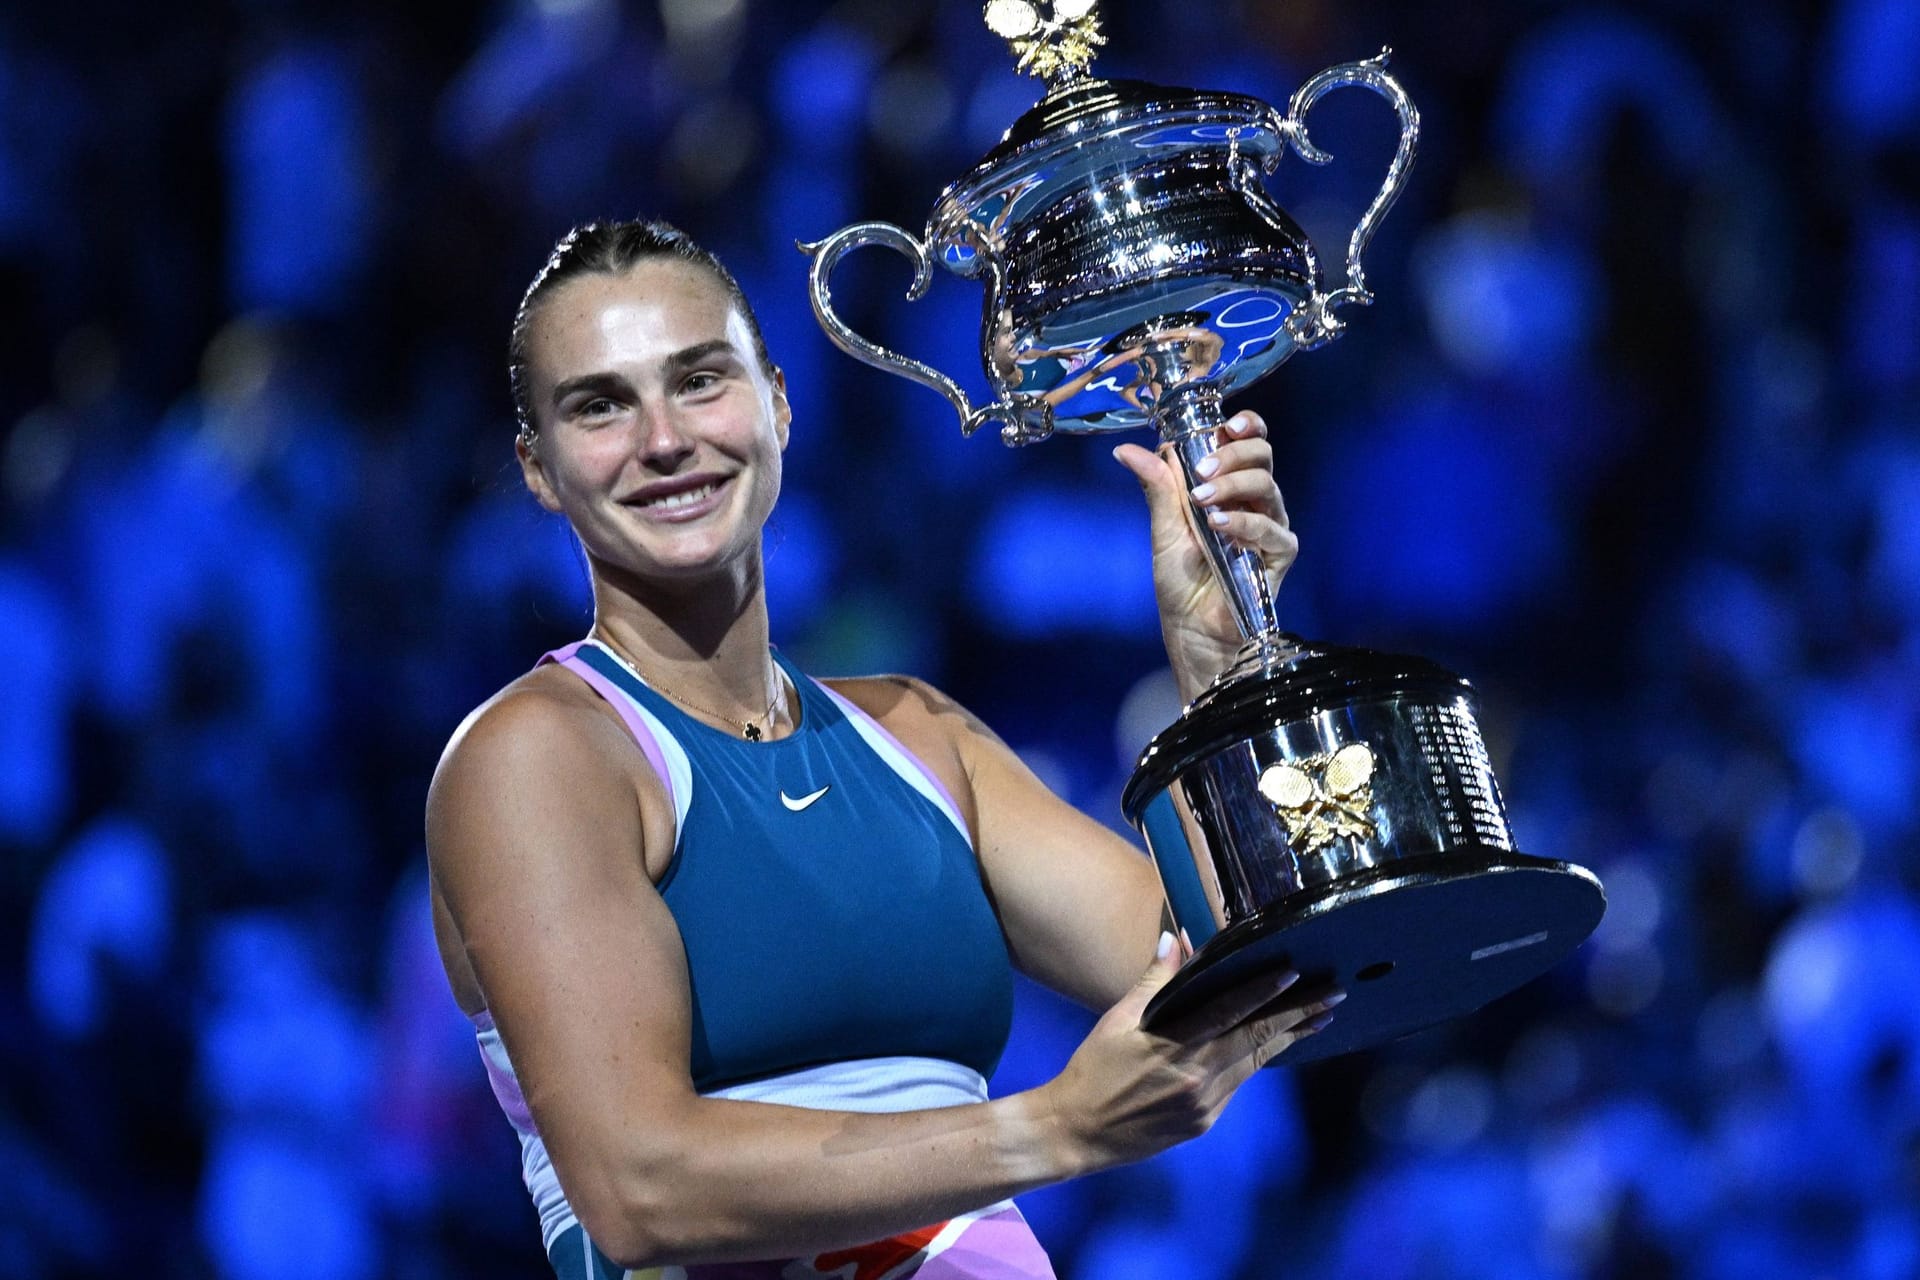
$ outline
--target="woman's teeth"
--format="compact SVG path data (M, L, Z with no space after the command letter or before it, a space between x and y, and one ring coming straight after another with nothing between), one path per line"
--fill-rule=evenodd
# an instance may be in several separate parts
M665 511L669 511L693 505L711 495L718 487L718 483L708 483L698 488L665 496L642 504L643 509Z

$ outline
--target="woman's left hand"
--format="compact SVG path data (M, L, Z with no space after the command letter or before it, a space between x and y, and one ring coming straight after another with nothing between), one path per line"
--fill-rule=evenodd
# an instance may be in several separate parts
M1184 699L1191 700L1228 664L1245 639L1191 522L1197 516L1205 517L1228 545L1251 549L1259 555L1268 574L1269 590L1276 592L1299 547L1272 471L1272 453L1263 419L1244 410L1226 421L1210 461L1216 466L1189 495L1171 444L1154 453L1136 444L1121 444L1113 454L1140 482L1149 506L1153 572L1166 647Z

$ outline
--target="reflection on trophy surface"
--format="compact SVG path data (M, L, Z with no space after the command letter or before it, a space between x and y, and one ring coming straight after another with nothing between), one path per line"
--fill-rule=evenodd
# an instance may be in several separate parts
M835 343L857 359L929 386L950 400L967 434L992 421L1012 446L1054 435L1152 428L1179 458L1190 489L1224 422L1223 398L1342 333L1341 307L1372 303L1360 259L1406 179L1418 142L1419 113L1380 57L1329 68L1299 87L1284 113L1255 97L1094 78L1088 68L1101 39L1092 0L991 0L985 19L1049 91L976 166L939 196L922 237L887 223L857 223L802 249L813 256L810 286L816 316ZM1583 868L1515 851L1466 680L1425 659L1307 643L1280 629L1259 560L1195 522L1247 640L1235 663L1146 749L1122 799L1125 812L1147 841L1173 913L1197 951L1147 1010L1152 1025L1258 973L1288 969L1350 992L1340 1018L1276 1059L1294 1063L1366 1047L1469 1012L1546 971L1594 930L1605 904L1599 881ZM844 253L876 244L898 251L916 266L909 299L924 295L935 263L984 285L981 364L995 399L977 407L948 375L862 339L833 313L829 278ZM1303 118L1326 92L1353 85L1378 93L1399 116L1400 140L1384 183L1349 238L1343 284L1327 289L1311 242L1263 184L1288 149L1314 165L1333 159L1311 143Z

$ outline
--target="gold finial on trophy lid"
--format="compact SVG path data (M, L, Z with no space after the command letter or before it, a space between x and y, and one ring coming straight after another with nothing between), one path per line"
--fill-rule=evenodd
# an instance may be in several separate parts
M1100 31L1095 0L1051 0L1043 17L1041 0L988 0L983 11L986 23L994 33L1009 41L1018 58L1016 70L1048 80L1050 91L1059 91L1083 77L1092 63L1095 50L1107 41Z

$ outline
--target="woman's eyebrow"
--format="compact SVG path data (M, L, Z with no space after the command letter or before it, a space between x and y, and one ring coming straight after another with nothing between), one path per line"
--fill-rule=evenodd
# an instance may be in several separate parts
M662 364L670 374L700 363L717 353L734 354L732 343L726 339L714 339L686 347L669 355Z
M601 394L625 394L630 386L622 376L608 371L597 371L565 379L555 384L551 393L551 402L556 408L571 395L585 391ZM662 366L669 375L702 363L716 354L737 355L730 340L722 338L696 343L672 353L663 360Z
M589 391L601 394L620 394L627 390L627 382L618 375L608 372L596 372L565 379L555 385L550 396L552 405L557 408L570 396L578 392Z

